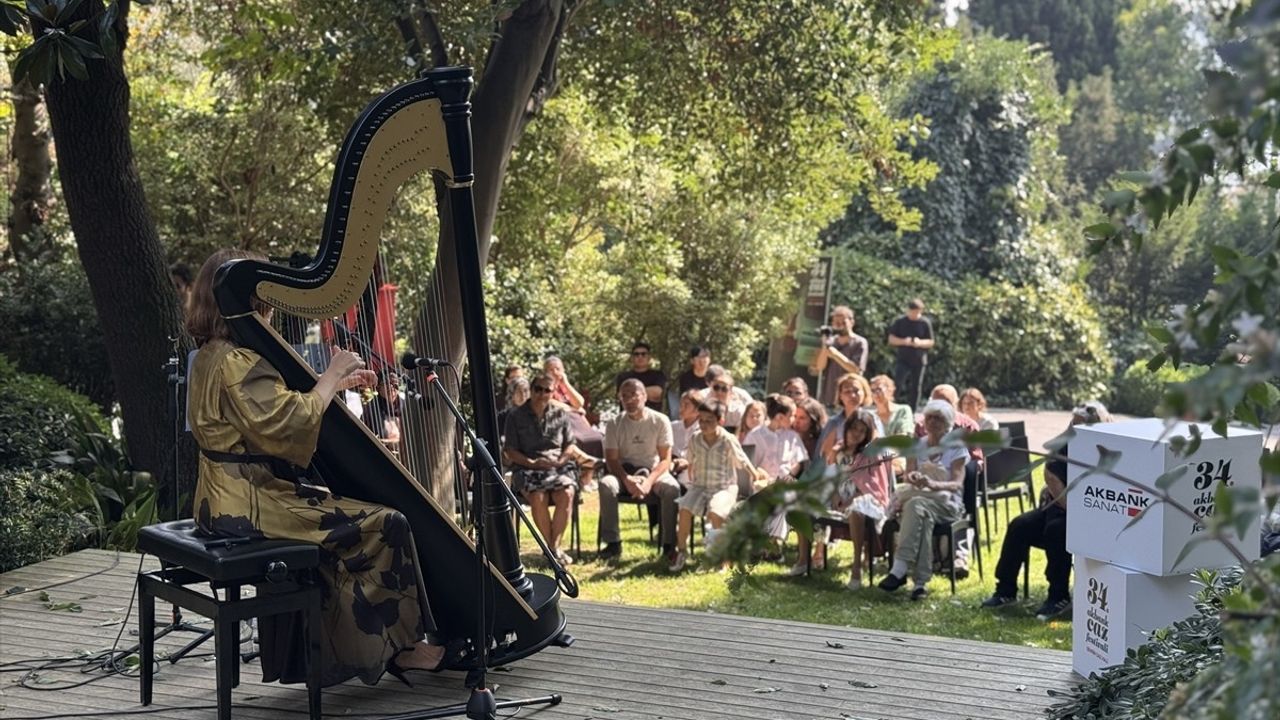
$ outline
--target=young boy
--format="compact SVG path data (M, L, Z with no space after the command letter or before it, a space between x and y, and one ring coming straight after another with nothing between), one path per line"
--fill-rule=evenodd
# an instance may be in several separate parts
M668 570L675 572L684 569L687 559L687 545L691 532L694 517L706 514L714 529L720 529L736 503L738 492L737 469L745 469L751 472L761 481L767 480L769 476L754 467L743 451L734 435L721 427L725 412L724 404L714 401L701 401L696 405L699 433L690 438L687 450L688 470L688 491L679 501L679 512L676 555Z

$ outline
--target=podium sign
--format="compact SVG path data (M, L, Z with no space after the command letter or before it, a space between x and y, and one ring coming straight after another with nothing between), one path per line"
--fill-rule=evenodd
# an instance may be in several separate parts
M1067 495L1067 548L1072 553L1155 575L1186 573L1198 568L1214 568L1235 565L1236 561L1218 541L1197 543L1175 568L1174 564L1186 545L1204 531L1203 525L1142 490L1105 475L1092 474L1071 487ZM1168 429L1162 419L1142 419L1078 427L1069 447L1070 458L1096 466L1100 457L1099 446L1122 454L1112 471L1154 488L1158 477L1182 465L1188 469L1168 488L1169 495L1204 518L1213 514L1215 492L1220 484L1261 489L1261 472L1258 461L1263 445L1263 433L1253 430L1229 427L1227 437L1216 435L1208 425L1198 425L1203 441L1195 453L1186 457L1175 455L1168 441L1177 436L1189 437L1188 423L1176 423ZM1260 520L1255 518L1242 538L1229 534L1250 561L1258 558L1260 550ZM1071 464L1068 473L1070 482L1086 474L1085 469ZM1126 530L1126 526L1144 510L1148 512Z
M1150 632L1192 615L1195 610L1193 596L1198 589L1189 574L1160 577L1129 570L1103 561L1077 556L1075 560L1075 583L1073 603L1073 669L1083 677L1123 662L1127 651L1148 641Z

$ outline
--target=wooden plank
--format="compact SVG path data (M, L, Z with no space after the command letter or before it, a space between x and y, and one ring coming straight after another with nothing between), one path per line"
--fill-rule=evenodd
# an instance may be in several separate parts
M615 720L841 717L931 720L1038 718L1050 700L1045 691L1071 687L1069 654L1056 651L717 614L564 601L577 642L570 650L551 648L491 676L503 697L564 693L562 705L526 713L551 720L606 717ZM50 611L36 592L0 598L0 662L109 647L122 626L105 624L122 618L131 598L138 557L97 550L77 553L0 575L0 590L18 585L35 588L54 582L66 583L48 591L52 601L78 601L83 612ZM0 675L0 715L7 717L138 709L137 677L109 676L82 687L46 693L13 685L21 674ZM437 676L417 674L418 686L409 690L390 679L372 688L353 681L324 691L326 715L392 714L465 700L459 672ZM191 656L175 665L163 662L156 678L156 718L212 718L215 687L212 662ZM236 718L275 718L306 705L302 687L258 683L256 665L245 665L234 697ZM157 642L157 653L172 652L195 636L176 633ZM121 647L135 644L136 612L120 637ZM86 678L75 671L48 674L47 679ZM167 621L167 605L157 606L157 623ZM875 687L854 687L850 680L872 683ZM212 652L212 642L198 652Z

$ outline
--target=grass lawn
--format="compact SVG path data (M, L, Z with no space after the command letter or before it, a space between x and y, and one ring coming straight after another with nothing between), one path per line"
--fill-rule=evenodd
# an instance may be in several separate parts
M810 577L792 578L785 576L796 556L793 533L786 564L762 563L752 566L746 578L709 567L700 546L693 554L689 566L680 574L671 574L648 541L647 522L638 518L634 505L620 507L624 546L622 562L611 564L595 561L598 495L588 494L581 509L582 558L570 568L581 585L581 599L629 605L696 610L1008 643L1065 650L1070 650L1070 617L1043 623L1033 615L1046 593L1043 552L1032 549L1031 599L992 612L977 606L994 591L993 571L1007 519L1002 511L995 525L990 551L983 545L985 580L979 580L972 558L970 578L958 582L956 595L951 596L947 576L934 575L927 600L913 604L909 599L909 586L891 595L871 586L855 592L845 589L852 553L851 543L841 542L834 548L826 572L814 572ZM522 551L526 567L545 568L527 532L522 532ZM884 568L876 566L877 581L884 573ZM1009 505L1017 513L1015 501Z

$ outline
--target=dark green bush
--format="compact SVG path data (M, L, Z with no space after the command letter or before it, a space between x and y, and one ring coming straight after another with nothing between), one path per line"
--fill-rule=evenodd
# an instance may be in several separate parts
M100 432L106 432L106 423L101 414L91 401L57 384L49 378L19 372L7 357L0 355L0 429L0 469L31 467L47 461L53 453L71 447L76 436L77 417L82 416Z
M0 573L78 549L89 544L95 529L76 496L75 487L78 478L67 470L26 468L0 470Z
M1114 395L1111 409L1116 412L1132 414L1146 417L1157 415L1157 408L1170 384L1184 382L1204 374L1209 369L1203 365L1184 364L1176 369L1169 364L1164 365L1154 372L1148 369L1146 361L1139 359L1129 366L1125 372L1114 380Z
M951 383L961 389L970 385L981 388L992 405L1064 407L1085 399L1105 397L1112 366L1099 318L1081 286L1050 280L1038 285L1018 287L1006 282L969 278L946 280L919 270L898 266L850 249L832 250L836 262L832 303L848 304L856 311L858 332L868 338L871 346L869 373L893 373L893 353L887 342L887 327L903 312L908 299L917 295L926 301L926 314L933 323L937 345L930 353L926 384Z
M89 398L100 407L107 408L114 399L114 391L101 330L86 276L78 260L69 252L67 256L24 265L9 272L0 273L0 337L5 338L5 352L20 370L45 375Z

